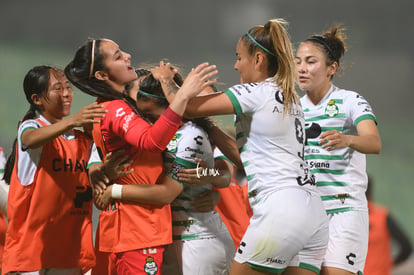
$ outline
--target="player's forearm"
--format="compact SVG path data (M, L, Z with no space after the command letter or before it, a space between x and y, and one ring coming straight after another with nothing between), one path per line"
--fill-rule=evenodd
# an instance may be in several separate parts
M366 154L379 154L381 150L382 145L381 142L380 137L376 135L372 135L356 136L350 135L348 136L349 142L349 147L359 152Z
M243 169L243 166L238 149L235 139L223 131L217 126L214 126L209 129L208 133L214 142L214 143L226 157L238 167Z
M164 177L164 182L160 184L149 184L127 185L122 185L122 200L133 201L144 203L157 204L170 204L181 192L183 188L179 183L168 177Z
M215 187L220 188L224 188L228 186L230 184L233 167L231 163L226 160L222 159L219 159L215 161L215 171L217 171L218 175L214 176L210 175L211 180L210 181Z
M62 120L58 122L47 126L46 126L35 129L30 129L25 131L22 135L22 143L27 147L33 149L42 146L47 143L56 138L67 131L73 128L69 120Z

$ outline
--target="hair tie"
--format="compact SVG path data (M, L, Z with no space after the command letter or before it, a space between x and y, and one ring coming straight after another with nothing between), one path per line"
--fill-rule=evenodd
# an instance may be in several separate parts
M313 36L309 38L308 37L307 41L311 41L316 42L320 44L327 50L328 54L333 60L338 62L339 60L335 58L333 52L329 46L326 42L327 41L324 41L323 37L317 36Z
M95 38L92 42L91 57L91 62L89 76L88 78L90 79L92 76L94 65L94 58L95 44L95 40L96 42Z
M160 96L148 93L143 91L139 89L138 92L139 93L140 93L144 95L157 98L166 99L164 96Z
M267 49L256 41L249 33L246 33L249 38L258 46L266 52L271 55L275 57L277 56L269 50Z

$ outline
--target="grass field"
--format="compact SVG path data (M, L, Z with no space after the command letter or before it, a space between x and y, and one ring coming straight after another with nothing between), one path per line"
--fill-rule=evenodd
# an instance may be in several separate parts
M414 192L414 142L414 135L413 122L410 116L397 114L392 111L388 114L380 114L379 127L383 143L383 152L379 155L367 156L368 170L375 180L374 193L375 200L388 206L391 212L409 235L414 241L414 212L410 206ZM0 47L0 59L2 63L0 70L0 113L2 129L0 133L0 145L8 153L15 135L18 121L23 117L28 107L22 88L22 82L25 74L32 66L43 64L53 64L63 66L69 62L72 53L30 45L30 52L25 45L9 45L2 43ZM93 101L91 97L75 90L74 103L71 112L76 112L83 106ZM220 117L221 125L232 125L232 117Z

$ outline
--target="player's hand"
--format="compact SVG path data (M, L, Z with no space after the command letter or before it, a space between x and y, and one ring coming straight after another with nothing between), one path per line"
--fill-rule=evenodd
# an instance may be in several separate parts
M328 130L330 131L323 132L320 136L319 144L323 146L321 147L324 148L328 150L329 151L335 150L336 149L349 147L350 137L349 135L344 135L340 133L336 130Z
M160 61L159 66L155 67L151 69L151 74L153 75L154 79L160 81L164 79L173 80L176 73L178 72L176 68L175 68L169 63L165 63L164 61Z
M209 171L206 164L203 160L198 158L194 158L194 159L197 163L197 168L181 169L177 174L178 178L179 176L179 181L187 185L192 187L195 186L201 186L210 183L210 180L208 172Z
M199 197L191 201L190 206L191 204L192 210L200 212L209 212L214 210L220 199L220 194L218 191L214 190L208 190L202 193L201 193Z
M110 182L109 178L105 175L103 167L103 164L92 164L89 169L89 177L90 183L93 189L94 194L98 194L102 193Z
M105 110L103 105L102 105L95 102L81 108L78 112L68 118L67 118L70 122L73 127L79 127L88 124L95 123L99 123L101 118L105 117L107 110Z
M126 169L131 166L134 160L130 156L125 154L125 150L123 149L118 149L120 150L113 151L108 153L105 158L104 165L104 171L106 176L112 181L129 174L133 172L134 168Z
M112 185L110 185L102 192L98 194L95 193L94 196L94 201L95 205L98 209L103 210L107 208L112 202Z
M180 88L178 92L190 98L191 98L199 94L203 90L209 86L216 83L216 77L218 73L217 68L216 70L216 65L210 65L207 63L201 63L195 68L193 68L184 81L183 85Z

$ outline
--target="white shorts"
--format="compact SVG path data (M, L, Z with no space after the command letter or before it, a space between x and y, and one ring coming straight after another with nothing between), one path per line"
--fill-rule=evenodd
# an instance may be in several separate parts
M222 231L212 238L188 240L174 240L173 244L167 246L164 253L162 273L167 275L169 274L198 275L225 275L229 274L235 251L234 245L231 236L228 231Z
M320 271L322 261L325 254L328 241L329 229L327 216L323 205L320 196L299 188L287 188L273 193L266 197L259 200L253 207L253 214L246 232L236 253L235 260L240 263L248 263L252 268L264 270L275 273L281 273L286 267L291 266L299 267L316 272Z
M322 265L324 266L340 268L353 273L362 272L364 268L368 246L368 236L369 228L368 211L350 211L341 213L329 214L329 228L330 234L327 252Z

